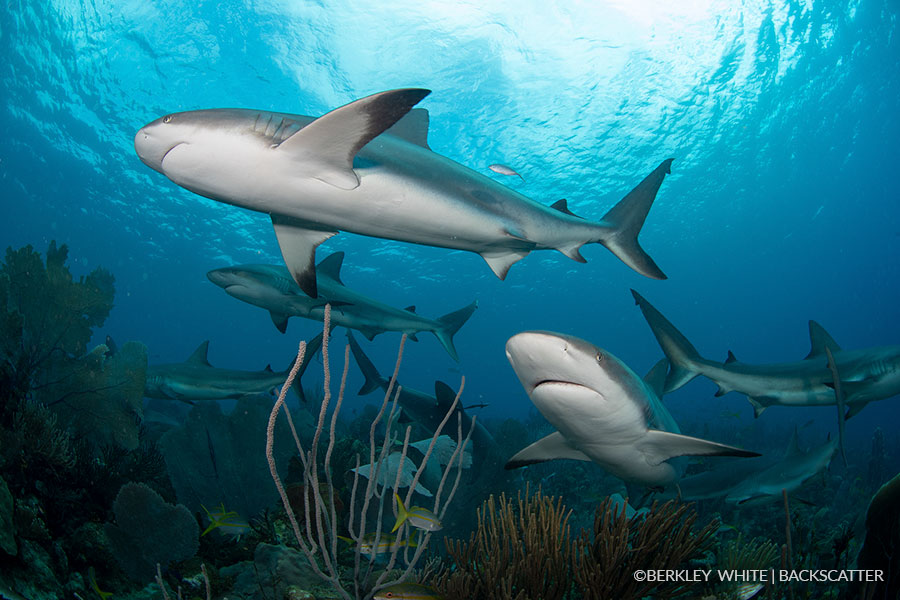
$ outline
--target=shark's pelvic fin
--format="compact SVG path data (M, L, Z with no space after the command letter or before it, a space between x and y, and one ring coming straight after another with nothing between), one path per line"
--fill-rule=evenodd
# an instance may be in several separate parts
M188 363L197 364L212 367L208 360L208 353L209 339L200 344L185 362Z
M289 315L277 313L270 311L270 315L273 322L277 329L283 334L285 334L288 323Z
M556 459L568 459L592 462L590 458L582 452L570 446L561 433L555 432L533 443L517 453L506 462L505 469L509 470L529 465Z
M674 159L667 159L662 163L630 192L603 217L602 222L613 230L597 241L606 247L627 265L642 275L656 279L666 279L666 276L647 253L642 248L637 239L649 211L666 174L671 173L671 164Z
M841 348L820 324L813 320L809 320L809 330L811 349L806 358L826 357L825 349L830 348L832 352L839 352Z
M404 116L386 131L386 133L400 138L412 143L430 150L427 139L430 119L427 109L419 108L413 108Z
M315 258L316 248L323 242L335 235L337 231L326 231L311 229L300 221L272 213L271 218L285 264L298 286L308 295L313 298L318 298L316 281Z
M502 251L486 251L481 253L481 255L498 278L504 281L511 266L529 254L530 250L509 251L504 250Z
M353 168L353 159L362 147L398 122L416 104L429 94L429 90L411 88L394 90L378 93L355 101L333 110L310 123L277 146L277 152L288 153L297 159L297 165L302 164L308 175L341 189L352 190L359 186L359 179Z
M689 436L651 429L647 433L644 441L640 442L640 448L650 465L656 465L671 458L682 456L720 456L753 457L760 456L759 453L744 450L734 447Z
M474 312L478 305L476 300L463 308L440 317L437 320L440 326L432 331L438 340L451 357L458 362L459 358L453 342L453 338L455 334L466 322Z

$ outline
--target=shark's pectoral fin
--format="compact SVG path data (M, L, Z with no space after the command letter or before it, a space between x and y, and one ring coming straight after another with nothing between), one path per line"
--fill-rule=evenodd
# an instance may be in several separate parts
M683 456L722 456L751 457L760 456L760 454L744 450L734 447L689 436L650 429L639 447L649 464L656 465L668 459Z
M502 251L486 251L481 253L481 255L498 278L504 280L511 266L529 254L530 250L524 250L514 251L504 250Z
M572 447L559 432L554 432L521 450L508 460L504 468L509 470L529 465L556 459L568 459L592 462L590 458L582 452Z
M289 315L277 313L270 311L270 315L273 322L277 329L283 334L286 332L288 321Z
M354 190L359 184L359 179L353 168L353 159L362 147L397 123L412 107L429 94L430 90L418 89L400 89L378 93L355 101L333 110L310 123L278 145L277 151L290 154L305 171L307 175L344 190Z
M865 402L855 402L848 405L847 411L844 417L844 420L850 419L852 417L858 414L861 410L867 406L868 402L864 401Z
M316 249L320 244L336 234L336 231L327 231L311 229L301 222L291 218L273 214L271 218L285 264L293 278L301 289L312 298L317 298L315 259Z

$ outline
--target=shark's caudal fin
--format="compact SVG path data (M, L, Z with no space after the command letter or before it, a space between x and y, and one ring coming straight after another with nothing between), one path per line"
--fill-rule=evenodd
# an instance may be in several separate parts
M315 355L320 351L322 344L323 334L321 333L316 336L307 342L305 351L303 361L299 368L297 375L294 380L292 387L293 390L302 402L306 402L306 398L301 383L303 374ZM287 370L288 372L293 366L294 362L292 361Z
M670 364L670 370L666 379L665 393L669 393L681 387L699 374L695 366L704 360L693 346L682 333L645 299L633 289L631 291L646 320Z
M643 250L637 239L649 211L666 174L670 174L672 159L666 159L605 215L602 220L603 224L610 228L609 232L598 241L612 252L627 265L642 275L656 279L667 279L665 275L650 256Z
M458 362L459 358L453 342L453 336L471 316L477 307L477 300L463 308L445 315L437 319L440 327L432 331L447 352L454 360Z
M350 348L353 355L365 379L363 386L359 390L358 395L366 395L377 389L386 387L387 380L382 377L374 365L364 352L350 331L348 330L347 335Z

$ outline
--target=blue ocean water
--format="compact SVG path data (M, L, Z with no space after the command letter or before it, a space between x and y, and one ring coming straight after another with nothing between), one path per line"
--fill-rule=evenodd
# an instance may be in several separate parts
M213 107L243 107L316 116L369 93L409 86L434 90L420 105L431 112L430 148L546 204L565 197L574 213L597 220L662 160L675 159L639 239L670 279L658 282L639 276L600 246L585 247L586 265L549 251L531 253L500 282L477 255L341 233L319 248L319 257L344 250L344 283L398 307L414 304L420 314L437 317L477 299L480 307L455 338L461 361L456 365L430 335L407 347L401 378L410 386L429 391L437 378L455 386L466 376L465 404L486 402L485 419L525 418L532 407L503 354L507 338L529 328L571 333L604 347L643 374L662 355L628 290L637 289L674 322L706 357L724 359L729 349L746 363L800 360L809 350L807 320L820 321L844 349L900 344L900 208L894 183L900 135L900 9L891 0L627 2L565 3L527 2L301 2L266 0L241 2L9 0L0 15L2 110L0 114L0 244L16 248L30 243L43 253L51 239L69 245L71 270L78 276L103 265L116 275L116 307L95 339L140 340L149 346L151 364L183 360L206 338L214 366L249 369L288 365L299 341L316 335L319 324L293 318L285 336L276 331L265 312L230 298L205 278L208 270L237 263L280 262L280 255L268 216L207 200L178 187L140 162L132 147L136 129L166 113ZM774 407L754 423L751 407L741 395L713 398L715 386L699 379L666 400L687 434L723 428L721 413L738 410L742 428L768 424L784 429L816 419L808 444L835 430L834 407L803 410ZM874 403L847 424L847 447L862 452L880 425L896 448L897 398ZM385 371L392 364L399 336L386 333L366 348ZM488 172L491 163L510 164L525 181ZM352 368L350 390L362 381Z

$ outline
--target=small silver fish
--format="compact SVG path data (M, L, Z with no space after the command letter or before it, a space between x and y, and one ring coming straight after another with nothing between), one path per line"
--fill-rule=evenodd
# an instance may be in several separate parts
M518 176L524 183L524 178L516 171L510 167L506 165L497 163L489 165L488 168L492 171L499 174L509 176Z

